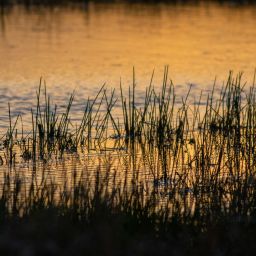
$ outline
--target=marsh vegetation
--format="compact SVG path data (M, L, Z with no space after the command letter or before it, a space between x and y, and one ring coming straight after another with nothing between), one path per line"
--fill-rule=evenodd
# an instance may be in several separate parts
M13 116L9 104L9 127L1 140L1 183L0 202L1 234L9 243L1 243L0 248L3 253L18 253L22 254L23 250L31 250L32 255L38 255L39 251L55 254L64 254L76 249L79 256L85 249L88 254L110 253L111 255L130 254L152 255L175 252L179 255L213 253L249 253L253 248L253 234L255 234L256 199L256 156L256 104L255 77L250 87L243 82L241 73L235 76L231 73L221 89L217 89L215 82L210 93L200 95L192 103L190 99L191 87L181 100L175 97L175 87L168 77L168 69L166 67L161 90L156 90L153 85L153 74L143 100L136 98L136 80L134 71L132 86L125 91L121 83L118 92L102 86L94 97L86 101L80 122L72 120L71 111L75 93L71 94L64 111L60 112L47 93L46 87L42 79L36 93L36 107L31 110L31 131L23 131L22 116ZM20 241L22 235L34 245L29 248ZM7 239L13 236L16 247L10 249L12 242ZM248 236L243 232L247 229L251 232ZM39 227L38 238L34 235ZM12 226L21 230L13 231Z

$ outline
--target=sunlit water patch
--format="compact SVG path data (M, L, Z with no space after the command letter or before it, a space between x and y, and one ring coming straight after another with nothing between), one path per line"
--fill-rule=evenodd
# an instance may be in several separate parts
M230 70L245 72L245 80L251 83L255 66L256 38L255 30L256 24L255 7L251 6L222 6L210 3L197 5L139 4L103 4L90 3L86 5L73 8L63 7L28 9L19 6L1 11L0 42L0 108L1 128L7 128L7 102L10 102L14 113L22 113L25 124L32 122L27 114L33 104L33 97L41 76L46 80L48 89L59 107L65 103L74 88L76 92L74 111L78 118L81 109L88 96L95 96L103 83L112 88L118 88L121 76L125 88L132 83L132 66L136 71L137 97L144 98L144 88L149 84L152 71L155 69L154 83L157 87L161 86L164 66L168 64L170 68L170 75L176 87L176 95L183 96L187 91L189 84L193 85L192 96L198 96L201 90L210 90L216 75L219 86Z

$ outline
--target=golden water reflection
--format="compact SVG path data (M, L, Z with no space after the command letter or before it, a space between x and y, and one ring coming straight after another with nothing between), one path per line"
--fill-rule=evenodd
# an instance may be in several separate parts
M194 83L192 93L197 96L201 89L210 89L216 75L220 85L230 70L245 72L245 80L251 83L255 67L256 47L256 28L255 7L251 6L236 7L222 6L214 4L188 5L172 5L160 4L156 5L138 4L131 5L121 4L101 4L89 3L87 8L59 8L32 10L26 10L21 7L16 7L1 16L0 45L0 111L1 119L6 115L7 102L11 102L14 112L22 112L25 117L30 110L35 89L38 85L39 77L43 76L46 80L49 91L55 96L55 102L60 106L74 88L77 92L76 98L79 109L88 95L94 95L105 81L109 87L118 87L121 76L125 87L132 81L132 66L136 68L137 88L139 97L149 82L152 70L156 69L154 83L159 87L162 80L164 65L168 64L170 68L170 75L176 86L176 93L183 96L187 91L187 83Z

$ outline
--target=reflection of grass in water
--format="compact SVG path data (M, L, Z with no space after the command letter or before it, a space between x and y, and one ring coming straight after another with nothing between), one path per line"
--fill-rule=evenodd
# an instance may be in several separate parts
M115 239L128 250L125 239L137 245L132 249L139 250L139 246L133 236L142 239L142 250L147 250L147 246L151 248L151 241L155 240L161 251L161 243L168 250L192 250L194 242L203 247L204 242L216 238L216 232L232 243L236 243L241 233L250 224L251 233L255 233L254 223L255 213L255 191L256 187L255 172L256 102L254 84L246 93L239 74L235 79L231 74L217 97L214 87L202 108L200 99L197 105L188 104L189 92L183 99L181 105L177 106L172 83L168 84L166 68L161 92L157 94L151 82L146 91L144 103L140 108L136 101L136 93L135 78L127 97L121 86L122 121L116 118L113 113L117 99L113 90L110 95L103 86L94 99L87 101L82 119L79 125L74 125L70 115L74 94L72 94L64 112L59 115L57 107L53 106L45 90L43 95L39 85L36 110L32 110L32 133L26 137L22 131L18 131L20 116L13 122L10 114L10 124L4 140L6 169L4 173L0 202L2 223L10 223L17 219L23 229L28 222L38 226L38 218L49 226L53 220L59 231L61 225L67 225L64 234L64 240L70 237L68 229L72 230L78 238L86 242L82 247L88 250L97 248L87 240L95 236L110 250L121 250L111 239ZM113 164L109 158L101 158L94 166L93 176L89 176L89 166L82 164L84 169L82 173L73 168L71 178L65 178L60 185L49 178L44 167L61 158L65 161L65 155L77 153L86 155L91 152L107 152L110 141L117 154L117 163ZM30 182L22 182L22 174L16 168L19 150L22 154L21 161L28 162L32 169ZM105 227L112 234L107 242L105 233L96 231ZM177 245L177 236L181 236L187 248ZM226 232L225 224L235 232L230 237ZM221 248L228 250L228 244L215 243ZM60 233L52 234L54 242L60 238ZM44 235L50 233L47 228L42 231ZM42 167L37 168L37 163L41 163ZM74 227L70 227L70 222L74 223ZM144 177L147 172L150 178ZM58 166L54 172L59 172ZM81 238L82 233L87 235Z
M167 252L179 251L179 255L202 253L202 255L209 252L213 253L217 250L227 250L231 253L245 249L248 253L252 249L248 246L255 232L254 222L255 212L255 186L250 187L250 195L244 200L237 201L235 194L242 193L239 189L228 187L226 191L220 191L224 187L219 187L219 193L196 193L193 198L184 193L179 195L171 194L159 204L160 193L157 186L148 189L135 179L130 183L119 183L110 169L100 172L95 168L94 176L89 179L73 171L72 178L67 180L60 188L46 179L37 184L36 179L36 170L26 192L22 180L22 176L17 169L14 180L10 178L13 173L7 172L0 199L0 219L1 231L0 252L12 255L17 255L21 254L20 250L28 249L28 245L36 251L36 255L40 252L45 253L60 254L75 251L77 255L89 254L96 255L108 253L112 255L129 254L133 253L151 255L151 253L163 255ZM195 211L191 212L193 203ZM69 182L75 185L68 186Z

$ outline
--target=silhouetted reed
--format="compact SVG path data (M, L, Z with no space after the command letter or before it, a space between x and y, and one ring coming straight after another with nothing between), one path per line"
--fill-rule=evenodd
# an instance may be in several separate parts
M117 97L115 90L109 91L103 86L92 100L88 99L80 123L73 123L71 111L75 93L72 93L64 111L60 112L47 94L46 87L42 90L42 79L36 95L36 108L31 110L32 125L30 134L25 136L18 128L22 117L12 117L9 105L9 127L4 138L3 158L6 164L2 169L0 200L0 217L2 221L32 219L42 211L59 220L71 221L85 227L105 226L108 221L113 223L115 230L119 224L128 226L128 234L121 228L123 239L131 239L131 235L140 231L143 237L148 232L154 241L168 237L173 237L179 228L187 230L188 226L196 234L192 241L200 241L200 235L209 234L211 227L218 227L238 225L241 231L247 225L254 227L256 200L255 152L256 146L256 101L255 80L250 88L244 86L241 73L234 77L231 72L226 83L218 94L215 83L212 90L204 99L202 94L194 105L189 101L191 86L180 104L176 103L175 87L172 81L168 82L168 68L165 68L162 87L159 93L153 86L153 75L149 86L146 90L144 104L138 104L136 97L136 81L134 72L131 88L126 93L120 84L120 92ZM121 101L121 111L115 116L115 109L117 101ZM18 169L20 163L25 164L25 172ZM188 242L186 252L192 249ZM185 231L180 233L186 241Z

